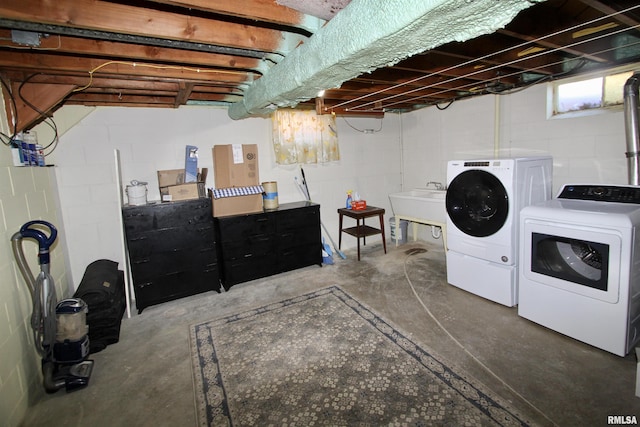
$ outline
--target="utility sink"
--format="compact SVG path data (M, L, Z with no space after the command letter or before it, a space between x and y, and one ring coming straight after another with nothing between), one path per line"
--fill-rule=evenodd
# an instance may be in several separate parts
M395 216L407 219L416 219L429 224L444 224L446 221L446 213L445 202L446 190L439 190L427 188L416 188L411 190L402 192L389 194L390 203Z

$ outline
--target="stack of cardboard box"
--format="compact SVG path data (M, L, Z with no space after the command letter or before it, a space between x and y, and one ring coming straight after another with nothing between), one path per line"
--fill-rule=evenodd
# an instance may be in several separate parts
M157 171L160 195L163 202L177 201L201 198L206 197L206 193L205 184L208 170L204 168L200 171L197 166L197 155L198 147L187 145L185 148L185 169L163 170Z
M239 214L259 212L263 210L262 192L256 189L260 186L258 167L258 149L256 144L243 145L237 144L229 145L215 145L212 150L214 164L215 190L211 192L213 212L214 217Z
M194 199L206 197L205 183L208 171L206 167L198 172L196 182L187 182L185 179L185 169L165 170L161 170L157 171L161 201L166 202Z

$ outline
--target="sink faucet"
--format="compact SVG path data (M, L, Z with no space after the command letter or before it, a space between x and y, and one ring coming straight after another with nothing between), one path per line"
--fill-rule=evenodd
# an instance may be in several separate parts
M436 190L445 190L445 188L442 184L441 182L437 182L431 181L426 184L426 187L428 187L433 184L435 186Z

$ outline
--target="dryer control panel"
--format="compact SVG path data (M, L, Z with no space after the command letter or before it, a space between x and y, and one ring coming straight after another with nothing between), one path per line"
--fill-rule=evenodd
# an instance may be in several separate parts
M587 200L591 201L608 202L623 203L640 204L640 187L632 186L619 186L597 185L565 185L561 191L557 198L562 199Z

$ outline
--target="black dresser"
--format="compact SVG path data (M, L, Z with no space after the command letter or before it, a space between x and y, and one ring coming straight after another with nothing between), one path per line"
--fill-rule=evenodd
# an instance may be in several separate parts
M295 202L280 205L278 209L258 213L227 216L216 218L216 239L219 246L221 262L221 275L223 286L227 290L235 284L316 264L322 266L322 250L320 224L320 205L309 202Z
M211 203L209 197L191 200L150 204L139 206L125 206L122 211L137 307L139 313L148 306L203 292L214 290L220 292L220 286Z

